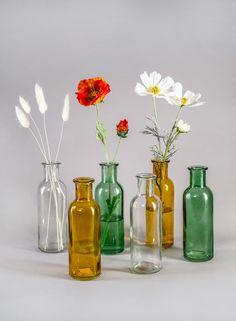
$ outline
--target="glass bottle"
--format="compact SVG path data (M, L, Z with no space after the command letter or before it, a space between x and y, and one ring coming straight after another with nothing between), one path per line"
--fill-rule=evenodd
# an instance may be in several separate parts
M138 187L138 192L131 202L130 209L130 240L131 262L131 266L130 271L134 273L147 274L158 272L161 268L162 239L161 214L161 203L158 197L154 193L154 181L157 176L147 173L137 175ZM152 229L150 232L150 222L152 222Z
M192 261L206 261L213 258L213 195L210 189L206 185L206 173L207 167L203 166L192 166L188 168L190 171L190 186L185 191L183 195L183 251L185 259Z
M169 178L168 173L168 165L169 161L163 162L152 160L153 166L153 172L156 176L155 187L155 193L160 199L162 203L162 244L163 248L167 248L172 246L174 242L174 185L173 181Z
M71 204L68 211L69 221L69 273L72 278L82 280L90 280L99 276L101 272L100 234L100 210L99 206L93 197L92 186L94 179L85 177L79 177L73 180L76 190L76 199Z
M55 253L63 251L67 248L67 216L66 211L67 201L66 188L64 184L59 177L59 167L60 163L43 163L44 173L44 180L40 184L38 188L38 246L41 251L51 253Z
M95 197L100 206L101 212L101 250L102 254L115 254L124 251L124 230L123 207L123 190L122 186L118 183L117 178L117 168L118 164L116 163L106 164L108 163L101 163L102 176L102 180L97 186L95 190Z

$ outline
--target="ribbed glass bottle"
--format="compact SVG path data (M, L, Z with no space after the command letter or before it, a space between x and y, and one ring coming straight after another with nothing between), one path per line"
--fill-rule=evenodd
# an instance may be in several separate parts
M155 193L160 199L162 203L162 246L165 248L171 247L174 242L174 185L173 181L169 178L168 173L168 165L169 161L163 162L152 160L153 166L153 172L157 177L154 185L155 189Z
M131 202L130 209L130 241L131 263L130 271L134 273L147 274L158 272L162 268L161 260L162 246L161 242L162 238L161 236L162 232L161 221L161 203L158 197L154 193L154 180L157 179L155 175L147 173L137 174L138 188L138 192Z
M124 251L124 230L123 207L123 190L122 186L118 183L117 178L117 168L118 164L114 163L109 164L105 163L101 163L102 177L101 182L97 186L95 190L95 197L100 206L101 212L101 250L102 254L115 254Z
M212 259L214 254L213 245L214 244L213 237L213 195L210 189L206 185L206 173L207 167L203 166L193 166L188 168L190 171L190 186L185 191L183 195L183 251L185 259L192 261L206 261Z
M101 272L100 234L100 210L99 206L93 197L92 184L95 179L83 177L79 177L74 180L76 188L76 198L70 206L68 214L69 218L69 273L71 277L81 280L90 280L99 276Z
M38 188L38 246L41 251L49 253L56 253L61 252L67 248L67 215L66 211L67 203L67 197L66 188L64 184L59 177L59 167L60 163L43 163L44 173L44 180L40 184Z

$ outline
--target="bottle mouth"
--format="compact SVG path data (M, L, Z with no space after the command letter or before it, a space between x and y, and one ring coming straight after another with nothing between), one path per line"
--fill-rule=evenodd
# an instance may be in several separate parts
M156 175L155 175L151 173L138 173L136 176L137 178L146 179L146 180L151 179L156 179Z
M152 163L156 163L163 164L168 163L171 161L169 160L164 161L158 160L153 159L154 160L151 160Z
M88 177L78 177L72 180L74 181L72 182L76 183L85 184L92 183L96 180L94 178Z
M40 163L44 166L52 166L59 165L62 163L60 162L53 162L49 163L45 162Z
M117 166L120 164L118 163L107 163L103 162L99 164L100 166L109 167Z
M206 170L209 168L207 166L203 165L192 165L194 166L190 166L189 165L188 170Z

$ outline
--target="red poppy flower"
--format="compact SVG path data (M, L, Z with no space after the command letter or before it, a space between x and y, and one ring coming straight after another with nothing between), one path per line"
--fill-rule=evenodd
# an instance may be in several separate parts
M76 92L77 98L80 104L85 106L89 106L97 104L103 101L104 97L110 92L110 87L108 83L102 78L101 77L97 77L95 78L81 80L78 85L78 92Z
M117 135L122 138L126 138L129 130L128 126L128 122L125 118L124 120L120 120L119 124L117 126Z

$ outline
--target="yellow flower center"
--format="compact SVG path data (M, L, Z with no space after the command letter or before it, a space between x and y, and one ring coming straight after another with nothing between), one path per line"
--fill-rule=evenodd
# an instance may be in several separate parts
M156 86L152 87L151 87L147 89L147 92L154 94L156 96L160 93L160 89Z
M181 106L186 106L188 101L187 98L183 97L181 100Z

